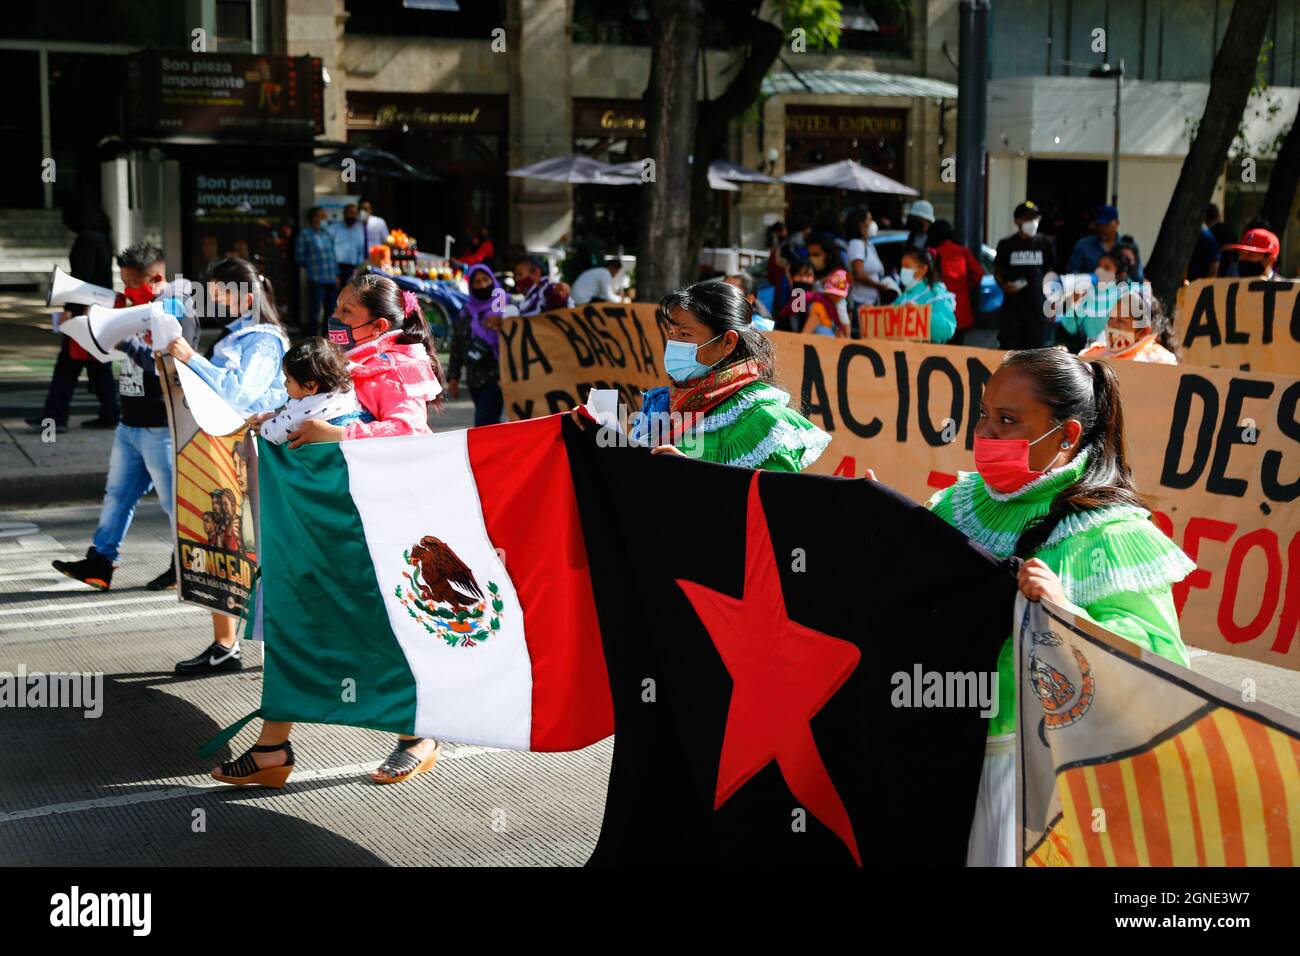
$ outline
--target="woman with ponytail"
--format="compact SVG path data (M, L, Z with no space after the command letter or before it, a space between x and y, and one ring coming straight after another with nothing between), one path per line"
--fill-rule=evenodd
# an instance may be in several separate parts
M427 419L427 404L440 407L444 378L417 300L384 275L364 274L352 278L338 296L335 313L328 320L329 339L345 351L356 397L368 415L347 425L335 425L325 420L306 420L289 435L291 449L304 444L431 433ZM256 745L236 759L210 771L214 779L231 784L282 787L294 767L294 753L289 738L293 723L265 721ZM400 735L395 749L370 776L378 784L398 783L433 767L441 748L437 739Z
M660 303L657 318L669 331L663 362L672 385L653 388L644 395L641 409L629 432L632 438L653 444L655 453L678 454L741 467L781 471L801 471L815 461L830 442L830 436L787 405L791 396L776 386L773 349L766 337L753 326L753 308L741 290L723 281L711 279L667 295Z
M956 483L931 497L930 509L997 556L1023 558L1019 573L1020 590L1030 601L1045 598L1161 656L1186 666L1189 658L1181 639L1172 586L1196 568L1193 562L1152 523L1150 509L1135 487L1127 457L1118 380L1107 363L1087 363L1059 349L1009 352L984 389L974 443L975 473L960 472ZM991 721L983 776L968 851L968 865L1014 865L1014 797L1015 667L1012 641L1008 638L998 659L999 709Z
M226 324L205 355L198 355L183 338L177 338L167 350L178 361L183 362L237 411L246 417L272 412L288 400L281 360L290 346L276 309L272 285L249 261L234 257L220 260L209 270L205 314L208 318L235 318ZM213 642L197 656L175 664L177 674L200 676L238 670L243 666L235 618L213 613Z
M175 340L168 350L177 361L184 362L236 410L246 416L276 409L287 401L281 361L290 344L277 312L272 284L247 260L232 257L221 260L212 267L208 275L206 316L220 318L237 317L226 324L205 355L199 355L182 339Z
M427 417L427 404L441 408L445 379L418 301L412 293L402 291L389 277L365 273L350 280L338 296L335 312L328 320L329 339L344 350L357 399L372 419L338 427L320 419L305 422L289 436L291 449L309 443L430 433Z

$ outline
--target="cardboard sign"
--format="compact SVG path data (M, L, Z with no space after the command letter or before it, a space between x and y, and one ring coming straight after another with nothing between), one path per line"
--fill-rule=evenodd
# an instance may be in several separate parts
M1200 567L1173 589L1185 643L1300 670L1300 461L1300 379L1195 367L1116 362L1123 402L1129 459L1139 488L1154 510L1154 520ZM921 501L954 480L958 470L973 470L972 448L981 392L1002 358L999 351L938 345L856 342L774 332L779 382L813 422L834 438L811 472L855 477L872 468L878 479Z
M1196 281L1179 290L1176 311L1176 330L1184 351L1184 363L1291 375L1300 373L1300 282L1256 279L1205 279Z
M668 331L656 321L656 306L647 303L623 304L602 303L543 313L537 316L505 318L500 334L500 365L507 417L512 420L535 417L575 408L586 400L589 389L617 389L622 403L632 410L639 409L642 391L668 383L661 364Z
M1200 567L1173 590L1187 644L1300 670L1300 379L1275 374L1117 362L1125 413L1128 451L1138 486L1154 510L1154 520ZM1001 351L904 342L888 343L773 332L778 384L792 395L792 403L834 439L810 471L858 478L870 467L880 480L921 501L973 468L972 448L981 392L1001 360ZM652 307L600 305L521 319L503 329L502 380L510 419L549 414L576 406L591 387L615 387L630 409L638 408L640 390L667 383L660 367L665 333L655 326Z
M163 386L175 456L174 509L179 600L239 618L251 593L257 567L255 442L250 440L246 428L227 436L211 436L199 428L188 404L172 357L162 358L165 371Z
M929 342L930 335L931 306L927 304L905 303L900 305L860 306L858 312L862 338L902 341Z

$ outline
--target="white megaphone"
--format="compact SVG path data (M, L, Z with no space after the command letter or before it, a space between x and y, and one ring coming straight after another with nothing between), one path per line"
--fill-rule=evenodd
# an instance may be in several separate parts
M70 304L96 305L111 309L117 301L117 294L113 290L91 284L71 276L56 265L51 274L49 290L47 297L47 305L52 306Z
M151 330L155 311L162 311L161 303L151 302L123 309L115 309L92 305L85 317L85 324L72 322L61 323L59 331L65 331L88 352L101 361L107 362L119 357L121 353L115 353L115 347L125 339L133 335L143 334Z

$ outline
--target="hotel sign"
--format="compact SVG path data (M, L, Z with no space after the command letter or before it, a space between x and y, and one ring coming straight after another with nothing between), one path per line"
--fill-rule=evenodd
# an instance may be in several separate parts
M786 109L786 136L794 138L822 138L841 139L874 138L893 140L906 139L907 110L878 110L790 107Z

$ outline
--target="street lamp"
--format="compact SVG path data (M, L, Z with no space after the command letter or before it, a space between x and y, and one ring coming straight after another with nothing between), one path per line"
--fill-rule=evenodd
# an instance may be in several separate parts
M1113 77L1116 82L1115 93L1114 134L1111 176L1111 205L1118 207L1118 190L1122 99L1122 87L1124 72L1124 61L1121 57L1118 66L1112 66L1106 61L1101 66L1092 68L1089 72L1090 77L1107 79Z

